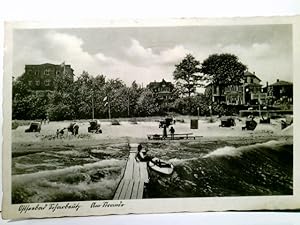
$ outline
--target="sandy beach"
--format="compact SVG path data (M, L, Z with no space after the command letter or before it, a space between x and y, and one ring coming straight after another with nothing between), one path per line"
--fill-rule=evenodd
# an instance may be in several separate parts
M48 124L43 124L40 133L25 133L25 129L29 126L19 126L16 130L12 130L12 142L14 146L18 146L20 144L30 144L35 146L38 143L43 146L58 146L76 143L76 146L85 145L95 145L103 143L143 142L147 141L147 135L152 134L157 134L162 135L163 130L158 126L158 122L151 121L149 122L138 122L138 124L133 124L127 121L120 121L120 125L113 125L109 122L101 122L102 134L88 133L89 122L78 121L79 127L79 134L76 138L69 133L65 132L63 136L59 138L56 138L56 130L66 127L70 124L70 121L63 121L61 122L51 122ZM245 123L245 117L236 121L236 126L228 128L224 127L219 127L220 123L220 119L214 118L215 122L211 123L205 118L199 119L198 129L190 129L190 121L186 119L184 123L177 122L173 127L175 128L175 134L191 133L199 140L204 141L207 139L219 140L217 139L245 139L254 137L259 139L270 138L273 136L293 136L292 128L285 132L281 130L280 119L272 120L270 124L258 124L254 131L242 131L242 127ZM13 152L18 150L14 147L13 147Z

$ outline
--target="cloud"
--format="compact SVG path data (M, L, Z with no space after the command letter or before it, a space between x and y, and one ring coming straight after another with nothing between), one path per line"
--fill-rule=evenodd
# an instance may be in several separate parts
M291 75L292 73L292 56L288 54L279 51L268 43L263 42L261 43L254 43L250 45L244 45L236 44L224 46L219 45L215 48L217 52L231 53L237 55L242 63L246 64L250 71L255 71L257 75L262 79L262 84L264 85L266 81L273 82L277 78L288 80L292 79Z
M156 55L153 52L151 48L144 48L137 40L133 39L131 40L131 44L126 50L125 48L125 53L130 57L141 62L147 61L145 62L153 61L156 59Z
M259 58L268 57L270 53L271 48L269 44L267 43L253 43L252 45L248 46L238 44L223 46L218 45L218 46L222 52L226 52L235 54L241 57L243 57L247 56L247 57L251 56L257 58Z
M163 63L172 64L174 64L173 65L181 60L189 53L193 54L193 51L189 50L185 48L181 45L176 45L174 48L165 50L160 53L161 60Z
M250 71L254 71L262 80L271 82L277 78L291 80L292 68L292 55L283 51L278 51L278 46L270 41L242 44L242 42L237 42L226 44L220 40L212 44L200 44L196 41L186 42L183 44L179 42L172 42L174 44L167 47L161 43L171 43L166 40L160 43L160 39L147 41L144 37L138 40L131 37L130 41L119 45L111 45L107 49L89 42L85 43L85 40L76 35L59 31L42 31L36 32L31 31L17 35L14 44L14 49L13 66L14 76L20 76L24 71L25 64L39 64L47 62L56 64L60 64L64 61L72 66L76 75L80 75L84 69L92 75L102 74L109 78L119 78L123 80L128 84L135 80L139 83L144 83L144 85L154 80L160 80L164 78L168 80L172 80L172 74L175 68L174 65L177 64L189 53L193 54L197 60L201 62L211 54L216 53L231 53L237 55L242 63L248 66ZM93 52L86 50L87 44L93 47ZM153 46L153 42L155 47L150 47L149 42ZM108 43L100 42L104 45Z
M120 78L129 84L134 80L140 83L147 83L154 80L159 80L163 78L171 80L173 67L170 67L169 64L174 64L183 58L188 51L182 46L175 46L169 49L165 49L155 54L151 48L146 48L141 45L139 41L132 39L130 45L122 48L127 57L112 57L100 52L92 54L84 50L84 41L77 36L65 33L50 31L43 34L34 40L30 39L32 36L27 37L27 40L21 40L17 46L18 57L14 58L14 73L20 75L24 72L24 64L39 64L47 62L51 63L58 64L64 61L72 66L76 75L80 75L83 70L87 71L92 75L102 74L109 78ZM25 41L27 44L23 45Z
M141 45L141 44L138 40L132 39L131 41L131 45L127 48L123 49L126 55L131 62L134 62L141 66L147 66L157 64L155 65L166 64L173 64L173 65L177 63L187 54L191 52L183 46L181 45L177 45L172 48L162 50L155 54L152 48L147 48Z

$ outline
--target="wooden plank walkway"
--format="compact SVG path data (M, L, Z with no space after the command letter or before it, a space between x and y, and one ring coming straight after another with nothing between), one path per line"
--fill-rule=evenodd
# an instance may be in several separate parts
M143 198L144 184L149 182L149 180L147 168L147 163L145 162L137 162L135 158L137 152L137 148L138 144L130 144L129 147L129 156L123 176L117 188L113 199L115 200L120 199L139 199Z

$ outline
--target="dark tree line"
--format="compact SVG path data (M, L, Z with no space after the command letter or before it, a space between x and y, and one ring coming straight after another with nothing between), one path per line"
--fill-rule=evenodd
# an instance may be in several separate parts
M172 97L167 100L163 100L156 95L149 89L143 88L134 81L129 87L121 79L108 79L103 75L92 76L85 71L73 82L60 78L55 81L55 88L51 91L32 91L23 80L22 76L13 81L13 94L12 115L13 119L22 119L26 120L37 119L43 119L47 117L51 120L61 120L84 119L96 118L123 117L163 116L170 112L180 114L197 115L199 110L199 115L207 115L210 113L209 106L212 106L214 114L224 110L211 102L211 97L203 94L196 94L196 87L203 87L208 82L222 86L232 83L238 83L246 68L238 59L236 56L229 54L211 55L201 63L189 53L179 64L175 65L175 69L173 75L176 82Z

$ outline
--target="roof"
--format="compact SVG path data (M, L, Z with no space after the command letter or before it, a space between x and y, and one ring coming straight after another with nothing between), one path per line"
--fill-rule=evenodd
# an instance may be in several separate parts
M290 86L294 84L291 82L280 80L276 80L278 81L268 86Z
M244 76L248 77L251 76L249 77L254 77L260 81L262 80L258 78L255 74L248 71L247 70L244 74Z
M170 85L174 86L173 85L171 82L168 82L163 79L162 80L161 82L156 82L158 81L151 82L147 85L148 87L159 86L163 84Z
M61 64L57 64L47 63L44 63L40 64L26 64L25 67L30 66L30 67L33 66L58 66L63 67L63 65ZM71 67L71 65L69 64L65 64L65 67Z

